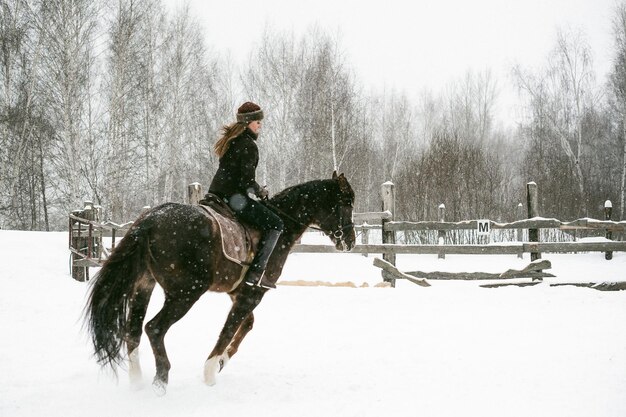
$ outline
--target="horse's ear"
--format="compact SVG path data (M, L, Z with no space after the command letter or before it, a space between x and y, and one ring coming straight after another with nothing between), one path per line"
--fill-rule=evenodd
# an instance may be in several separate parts
M336 177L339 184L340 189L342 193L347 193L351 191L351 189L348 183L347 179L343 173L340 174L340 175Z
M334 170L332 175L332 179L334 180L338 178L337 173L337 172L338 171Z

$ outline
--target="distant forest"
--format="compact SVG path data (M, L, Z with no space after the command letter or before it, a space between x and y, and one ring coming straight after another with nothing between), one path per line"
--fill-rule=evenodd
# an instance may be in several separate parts
M136 219L142 207L169 201L185 201L187 183L200 182L206 189L218 164L212 148L222 126L233 121L237 106L248 99L261 105L266 116L259 144L261 156L257 180L274 192L306 180L330 177L335 167L346 174L357 194L356 211L380 210L380 184L391 180L397 188L396 219L437 221L437 207L444 202L448 221L483 218L505 221L515 220L517 203L525 201L525 184L530 181L538 183L541 216L568 220L587 216L599 219L605 199L613 202L614 220L624 219L626 171L626 4L617 5L613 11L613 66L607 79L596 79L584 32L555 30L553 48L542 69L510 68L519 90L520 120L497 121L498 82L489 71L467 73L442 93L426 93L412 100L403 91L367 93L339 40L315 27L301 36L268 29L240 68L224 52L206 43L204 25L188 7L169 14L159 0L0 0L0 229L57 230L67 229L67 214L89 200L103 207L104 218L119 222Z

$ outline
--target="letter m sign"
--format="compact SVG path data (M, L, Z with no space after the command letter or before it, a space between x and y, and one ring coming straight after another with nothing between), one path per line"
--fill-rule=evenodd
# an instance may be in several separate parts
M490 233L490 221L488 220L477 220L477 232L479 236L482 235L489 235Z

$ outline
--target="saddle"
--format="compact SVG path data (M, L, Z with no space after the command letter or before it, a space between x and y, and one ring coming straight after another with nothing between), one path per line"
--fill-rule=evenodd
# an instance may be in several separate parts
M242 266L249 266L252 261L254 254L253 250L255 249L252 236L249 229L237 220L234 213L225 201L216 195L210 193L205 195L204 199L199 201L199 206L207 216L214 219L219 227L223 253L226 258Z

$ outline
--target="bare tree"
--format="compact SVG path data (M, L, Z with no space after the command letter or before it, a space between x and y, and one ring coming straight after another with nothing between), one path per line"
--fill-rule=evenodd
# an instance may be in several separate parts
M247 100L259 101L265 111L266 117L264 123L265 127L260 139L263 143L264 152L260 155L259 177L264 184L268 184L276 191L285 187L290 179L297 175L296 165L284 162L297 160L301 139L297 133L296 126L293 121L298 115L297 94L302 83L301 69L303 65L303 56L299 51L292 33L275 33L266 28L260 45L250 59L248 67L242 72L242 82Z
M61 222L65 213L77 207L84 198L93 198L88 192L89 189L82 164L88 148L86 145L90 123L89 103L96 98L91 96L92 76L95 63L95 47L100 9L100 3L88 0L46 0L39 4L36 22L38 32L40 33L43 51L38 76L37 92L41 99L55 133L49 160L54 174L51 180L52 197L60 210L56 221Z
M594 139L585 134L584 123L585 116L596 106L601 96L595 85L591 54L589 48L582 33L558 31L556 46L549 60L547 69L540 77L524 74L518 67L515 72L520 88L528 94L531 107L536 107L538 111L533 111L530 117L542 117L543 132L546 132L558 142L560 150L567 160L568 171L575 180L577 195L576 199L579 213L587 215L587 207L585 192L585 180L582 168L586 152Z
M618 117L617 123L621 126L621 148L618 152L621 154L620 163L621 167L619 193L619 218L624 220L624 211L626 187L626 4L622 3L616 7L613 23L613 27L615 55L613 61L613 69L609 80L611 92L613 96Z
M333 168L351 170L354 150L363 139L361 127L363 110L359 107L360 97L351 74L346 67L338 41L313 27L308 33L299 40L295 40L292 34L266 31L261 44L250 58L242 79L247 98L259 101L266 110L266 126L262 135L269 139L263 143L268 148L263 154L260 169L260 177L275 187L282 187L296 181L330 176Z
M183 201L185 197L185 186L190 182L195 181L213 171L215 161L213 157L212 146L218 133L218 121L224 120L224 103L230 95L219 88L223 85L224 77L221 73L224 68L218 57L213 55L207 50L199 24L187 6L176 12L168 27L162 55L163 75L163 125L162 140L156 144L157 166L157 193L159 201Z
M119 0L112 14L113 18L109 30L109 47L107 51L107 65L109 69L104 77L105 92L107 99L105 147L106 162L102 168L94 167L97 171L104 170L102 183L99 187L105 199L108 212L111 217L117 219L127 218L137 213L140 207L154 202L149 197L152 166L156 161L151 152L158 140L160 131L159 118L162 106L160 102L157 57L163 42L161 34L165 26L163 13L157 3L151 0Z
M411 105L405 95L393 91L388 94L384 93L379 97L371 97L371 117L375 124L374 136L378 143L380 148L382 167L382 176L387 181L395 181L397 174L406 162L407 158L416 151L417 133L414 127L413 112Z
M403 129L418 132L417 138L412 140L419 146L405 147L401 152L405 160L399 165L398 186L408 194L400 196L397 206L402 216L415 219L437 219L437 209L442 202L446 205L448 217L459 220L478 217L501 218L503 209L510 203L510 191L504 163L509 146L503 133L495 129L492 122L497 92L496 85L490 73L487 71L481 74L467 73L463 79L450 85L445 93L438 97L428 93L422 94L417 120L404 124ZM409 138L403 138L403 143L410 143Z
M452 130L467 140L478 141L482 142L489 139L493 127L494 109L497 96L497 85L490 70L479 73L475 73L471 71L467 71L464 77L450 85L446 98L447 110L445 116Z
M14 0L0 3L0 79L0 93L2 97L0 105L0 221L10 227L25 229L49 229L47 193L47 177L44 162L50 144L48 139L53 133L47 118L43 113L43 107L36 93L37 67L41 54L41 39L33 23L36 17L35 13L27 1Z

